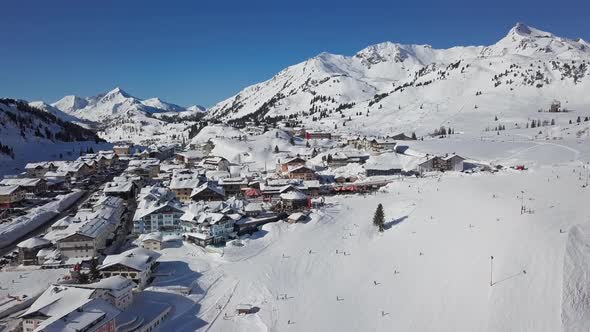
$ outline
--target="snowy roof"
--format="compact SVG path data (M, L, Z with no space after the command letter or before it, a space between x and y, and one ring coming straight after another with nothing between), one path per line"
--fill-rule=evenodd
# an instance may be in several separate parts
M201 183L201 179L198 174L174 174L170 183L169 188L172 189L177 189L196 188Z
M104 192L107 193L119 193L124 192L122 193L130 192L133 188L133 182L129 181L130 182L109 182L105 184Z
M119 275L117 275L102 279L97 282L88 284L79 284L67 285L69 286L79 288L94 289L98 289L109 290L114 296L118 296L119 292L135 287L135 283L129 279L126 278Z
M307 195L299 191L295 190L294 190L280 195L280 198L284 200L305 200L309 197Z
M51 242L50 241L43 238L37 237L35 236L23 241L18 244L17 245L18 248L23 248L32 249L51 244Z
M4 196L5 195L10 195L12 194L21 187L17 185L9 185L7 186L0 186L0 195Z
M39 314L49 317L55 317L59 318L72 311L91 301L90 297L91 297L95 290L91 289L73 288L60 285L52 285L43 293L38 298L21 317L32 315Z
M53 317L44 321L42 321L36 330L47 332L66 332L89 331L87 332L102 330L102 326L106 323L114 319L121 311L109 303L102 299L96 298L60 317Z
M262 203L250 203L244 207L244 211L246 212L263 211L264 209L264 204Z
M184 235L188 237L193 237L202 240L206 240L212 238L212 236L208 234L202 233L194 232L192 233L184 233Z
M466 159L458 155L454 154L449 154L451 155L448 155L444 157L441 158L446 161L450 160L454 158L458 158L459 159L464 160Z
M178 152L177 155L179 155L185 158L190 159L199 159L204 157L205 155L201 151L195 150L187 150L189 151Z
M236 306L236 310L250 310L252 309L252 305L248 304L239 304L237 305Z
M163 238L161 233L159 232L151 232L153 233L145 234L141 239L142 242L152 240L150 241L155 241L162 242Z
M223 188L217 186L210 182L208 182L192 190L191 197L192 197L206 190L210 190L220 195L225 196L225 192Z
M25 187L37 186L40 182L45 181L45 180L38 178L6 178L1 181L0 180L0 185L17 185Z
M305 218L307 216L303 213L301 212L297 212L295 213L291 213L293 214L289 215L288 219L293 220L301 220Z
M39 167L40 168L46 168L50 167L54 165L52 162L44 161L46 162L40 162L28 163L25 165L25 169L34 169Z
M220 179L218 182L219 185L238 184L248 185L248 180L244 178L239 177L235 177L233 178L228 178Z
M159 253L146 249L137 247L116 255L110 255L105 258L102 265L99 269L103 269L115 265L119 264L128 267L137 271L142 271L146 270L150 266L152 262L156 260L161 256Z
M315 172L314 170L306 166L302 165L300 166L296 166L292 168L290 166L288 171L292 173L295 172L303 171L308 172L306 171Z
M182 207L180 203L169 189L161 187L153 186L142 188L138 200L137 208L134 216L134 220L140 219L162 208L167 206L182 212Z

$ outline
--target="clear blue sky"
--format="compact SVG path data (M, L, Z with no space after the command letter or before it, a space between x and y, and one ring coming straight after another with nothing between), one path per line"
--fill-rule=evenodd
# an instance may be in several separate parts
M97 1L29 0L3 0L0 24L0 96L52 102L67 94L89 96L120 86L131 94L141 98L158 97L184 106L200 104L208 107L234 94L246 86L270 78L286 66L300 62L323 51L351 55L368 45L388 40L403 43L431 44L435 47L491 44L501 38L518 21L565 37L590 39L590 1L500 0L405 1L357 0L242 1L104 0Z

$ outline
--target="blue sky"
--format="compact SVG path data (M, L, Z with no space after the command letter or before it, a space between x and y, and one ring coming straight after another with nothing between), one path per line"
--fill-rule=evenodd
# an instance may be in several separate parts
M254 1L196 1L106 0L95 1L31 0L3 0L0 24L0 96L52 102L68 94L87 96L110 90L117 85L139 98L158 97L184 106L200 104L208 107L234 94L246 86L268 79L286 66L297 63L324 51L350 56L368 45L388 40L403 43L430 44L436 47L491 44L503 37L517 21L566 37L590 39L589 1L502 0L486 1L471 0L435 1L348 1L342 0Z

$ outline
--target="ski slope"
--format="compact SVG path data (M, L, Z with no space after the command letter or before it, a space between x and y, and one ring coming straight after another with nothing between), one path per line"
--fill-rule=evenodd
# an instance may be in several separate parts
M527 171L504 170L497 173L449 173L433 177L400 179L373 195L336 196L327 199L324 207L314 212L308 222L298 224L276 223L265 225L262 231L243 241L244 247L228 245L222 254L210 253L186 243L180 248L164 249L163 260L186 262L192 280L196 280L196 295L188 295L195 305L161 327L181 331L559 331L578 331L589 323L586 312L589 280L586 264L590 235L577 229L588 222L590 189L582 187L586 180L586 170L582 166L590 154L587 148L575 149L577 143L567 141L560 145L526 143L488 142L482 154L532 165ZM378 202L384 205L388 229L382 234L378 233L372 223L372 217ZM259 312L246 316L235 316L236 305L244 303L259 307ZM494 256L492 282L490 287L490 256ZM520 214L522 201L530 213ZM547 160L546 154L558 156L556 160ZM558 153L563 150L567 155L561 161Z

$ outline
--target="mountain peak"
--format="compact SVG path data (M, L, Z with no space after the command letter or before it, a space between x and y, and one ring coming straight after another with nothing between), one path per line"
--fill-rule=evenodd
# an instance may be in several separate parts
M120 95L127 98L131 96L122 89L118 86L117 86L106 94L107 95Z
M521 22L517 22L515 26L509 31L508 36L534 37L553 37L553 34L531 27Z

